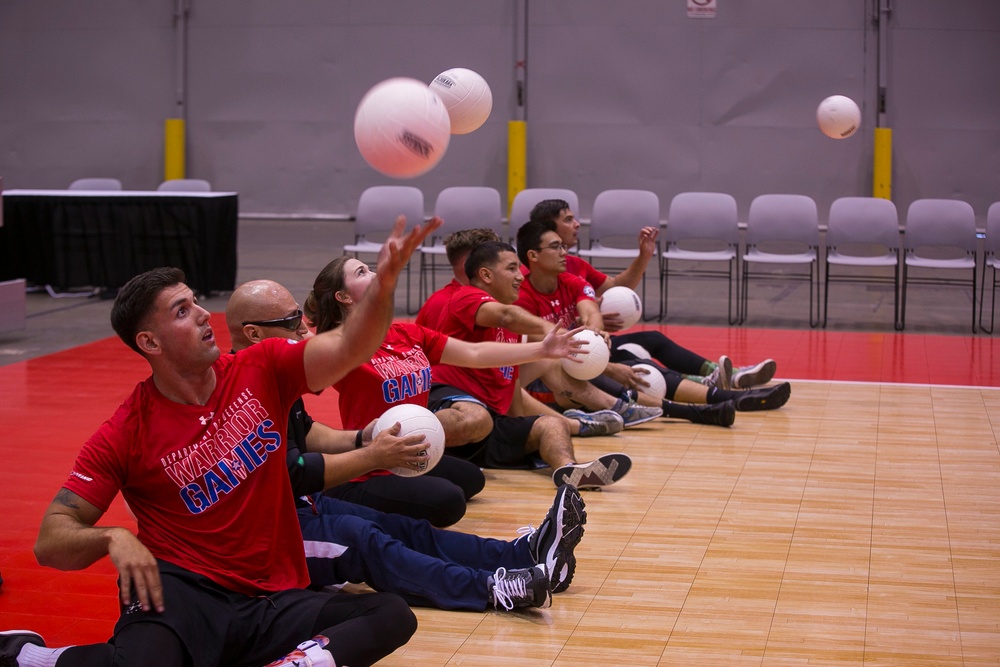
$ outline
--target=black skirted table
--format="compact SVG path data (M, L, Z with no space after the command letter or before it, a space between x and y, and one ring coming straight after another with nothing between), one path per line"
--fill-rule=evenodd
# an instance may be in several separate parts
M162 266L176 266L185 272L188 285L198 294L234 290L237 267L238 200L235 192L76 191L60 190L8 190L2 194L4 223L0 230L0 279L23 278L36 285L49 285L62 290L77 287L119 288L133 276L146 270Z

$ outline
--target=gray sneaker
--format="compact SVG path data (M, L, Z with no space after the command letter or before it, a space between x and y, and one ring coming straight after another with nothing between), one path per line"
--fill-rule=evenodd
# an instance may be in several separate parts
M570 409L563 412L564 417L580 422L580 431L577 435L581 437L590 437L616 434L624 428L624 421L621 415L612 410L601 410L593 412L587 412L577 409Z
M622 453L606 454L591 462L568 464L557 469L553 473L553 482L558 486L565 484L581 489L594 489L614 484L625 476L630 470L632 463L630 457Z
M487 584L491 595L491 603L495 609L511 611L516 608L534 607L539 608L545 608L551 605L550 583L544 565L536 565L535 567L509 570L503 567L498 568L493 576L489 577Z
M620 401L621 405L615 409L623 420L625 428L642 424L662 416L663 412L662 408L646 406L641 405L635 402L628 402Z
M772 380L776 371L776 362L772 359L767 359L755 365L739 367L735 369L732 380L734 387L746 389L765 384Z
M726 355L721 355L717 366L710 375L706 376L701 380L702 384L724 390L730 390L733 385L733 367L730 358Z

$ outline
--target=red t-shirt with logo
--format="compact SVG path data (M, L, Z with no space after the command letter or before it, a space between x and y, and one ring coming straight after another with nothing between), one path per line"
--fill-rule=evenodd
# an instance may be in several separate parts
M236 354L224 354L212 365L218 382L205 406L176 403L162 395L151 378L139 383L128 398L82 447L65 487L104 512L120 490L138 520L138 538L155 557L203 575L227 589L249 595L308 586L309 580L285 458L285 439L289 410L296 399L308 391L303 364L305 344L283 339L269 339Z
M577 303L581 301L594 301L596 297L594 288L583 279L567 272L559 274L556 290L549 294L540 293L527 279L521 284L519 298L514 304L541 318L567 329L573 329L578 316Z
M454 386L482 401L499 414L506 414L513 399L518 370L516 366L505 366L498 368L463 368L443 364L433 367L434 382ZM453 293L446 312L442 316L438 326L442 333L451 337L470 342L494 341L518 344L520 336L506 329L479 326L475 322L476 314L482 304L496 300L483 290L473 286L462 286Z

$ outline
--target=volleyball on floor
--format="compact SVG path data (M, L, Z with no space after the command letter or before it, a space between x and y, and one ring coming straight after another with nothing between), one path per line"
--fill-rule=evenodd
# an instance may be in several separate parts
M361 154L370 166L384 175L396 178L413 178L426 173L439 163L448 148L451 132L450 118L443 101L423 83L414 79L398 77L385 80L372 87L361 100L356 111L354 123L355 140Z
M635 324L640 319L642 312L642 303L638 294L630 288L623 286L614 286L605 291L601 297L600 309L602 313L618 313L623 321L622 330L627 329Z
M572 377L582 380L590 380L603 373L609 361L610 351L603 337L589 330L582 330L574 335L572 339L584 341L585 345L573 356L580 361L574 361L567 359L561 359L562 368Z
M429 88L442 99L449 114L452 134L467 134L481 127L491 113L493 100L491 90L485 79L474 71L464 68L453 68L441 73L430 83Z
M642 392L660 400L665 398L667 389L665 379L661 371L653 365L647 364L640 363L630 366L635 371L642 369L648 371L644 374L639 372L641 379L647 382L650 386L641 389Z
M840 95L834 95L824 99L817 108L817 122L822 132L829 137L836 139L844 139L854 134L860 126L861 120L861 112L859 107L851 98Z
M377 419L373 429L373 439L381 430L391 428L395 423L400 422L400 431L397 435L401 437L418 433L423 434L428 445L426 450L427 458L419 467L400 466L389 470L396 475L407 477L419 476L434 468L441 459L445 449L445 435L442 424L433 412L421 406L410 404L401 404L388 409Z

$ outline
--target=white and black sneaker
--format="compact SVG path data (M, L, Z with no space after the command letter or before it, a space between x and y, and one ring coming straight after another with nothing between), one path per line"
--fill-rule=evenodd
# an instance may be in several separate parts
M551 604L550 581L543 564L531 568L515 569L498 568L493 576L489 577L488 584L491 595L493 607L498 610L505 610L510 611L516 608L534 607L539 608L548 608Z
M630 457L623 453L604 454L594 461L583 463L575 463L564 465L553 472L553 481L558 486L568 484L579 489L593 489L612 485L624 477L630 470L632 463Z
M34 632L25 630L11 630L0 632L0 667L18 667L19 664L17 659L24 645L29 644L33 644L44 647L45 645L43 638L38 634Z
M587 517L584 502L577 489L571 485L565 484L559 487L552 505L538 529L533 531L528 538L528 545L532 556L536 563L544 565L549 575L551 592L558 593L565 591L571 582L575 571L576 561L573 551L582 538Z
M767 359L754 365L735 368L732 378L733 388L747 389L768 383L772 380L776 372L776 362L772 359Z
M733 385L733 367L731 359L726 355L721 355L717 366L710 375L706 376L702 379L702 384L724 390L730 390Z

